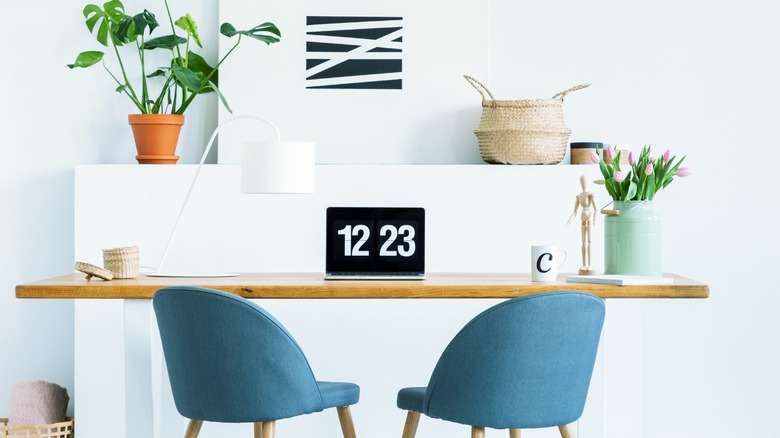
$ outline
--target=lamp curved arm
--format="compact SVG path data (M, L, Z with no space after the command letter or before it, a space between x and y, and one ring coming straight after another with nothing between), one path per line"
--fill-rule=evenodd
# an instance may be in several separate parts
M277 127L269 121L261 117L250 115L236 115L225 120L218 125L214 130L207 144L189 188L179 212L157 268L155 275L160 275L169 251L178 228L179 224L192 193L208 154L218 134L223 127L236 121L244 119L250 119L260 121L271 127L275 133L277 141L281 141L280 133Z

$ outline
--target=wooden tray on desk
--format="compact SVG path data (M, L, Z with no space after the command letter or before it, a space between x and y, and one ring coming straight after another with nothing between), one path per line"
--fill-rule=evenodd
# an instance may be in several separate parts
M323 280L323 273L246 273L233 277L211 278L168 278L141 276L135 279L105 281L93 279L88 282L82 272L16 286L16 298L75 299L151 299L156 291L164 287L188 285L218 289L248 298L303 299L384 299L433 298L509 298L537 293L564 290L577 290L591 293L603 298L708 298L709 286L674 274L663 274L674 279L674 283L663 285L619 286L599 284L566 283L565 279L569 274L561 274L556 282L542 283L531 281L530 274L510 273L428 273L426 280L393 280L389 281L363 280Z

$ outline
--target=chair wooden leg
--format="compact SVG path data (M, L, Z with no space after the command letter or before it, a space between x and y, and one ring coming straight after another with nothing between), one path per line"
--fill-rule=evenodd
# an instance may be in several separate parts
M185 433L185 438L197 438L199 434L203 421L201 420L196 420L190 419L187 429Z
M253 425L254 434L254 438L263 438L262 433L263 435L263 422L255 422Z
M511 429L510 428L509 433L510 438L521 438L521 430L519 429Z
M570 433L569 426L567 425L559 425L559 430L562 438L573 438L572 434Z
M275 421L266 421L268 422L263 422L262 425L263 438L274 438L275 436Z
M413 411L408 411L407 417L403 431L402 438L414 438L416 434L421 413Z
M471 434L471 438L485 438L485 429L484 427L472 426Z
M356 435L352 418L351 411L349 406L345 406L341 407L337 407L337 410L342 431L344 438L356 438Z

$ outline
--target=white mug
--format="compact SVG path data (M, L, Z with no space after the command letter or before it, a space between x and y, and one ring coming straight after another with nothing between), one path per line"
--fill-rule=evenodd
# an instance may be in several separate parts
M551 282L557 280L558 272L560 268L567 259L567 254L565 250L559 250L557 246L553 245L533 245L531 248L531 267L532 281L537 282Z

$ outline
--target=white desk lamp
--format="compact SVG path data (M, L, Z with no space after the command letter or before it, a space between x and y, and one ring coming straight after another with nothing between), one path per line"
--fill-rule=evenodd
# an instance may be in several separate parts
M272 127L276 135L276 141L246 142L241 144L241 193L314 193L315 179L315 162L314 143L299 141L281 141L279 131L271 122L259 117L248 115L237 115L224 121L216 127L210 138L184 200L156 271L146 275L156 277L225 277L239 275L234 273L204 274L189 274L163 273L163 267L180 222L207 156L220 130L226 125L241 119L251 119L263 122Z

